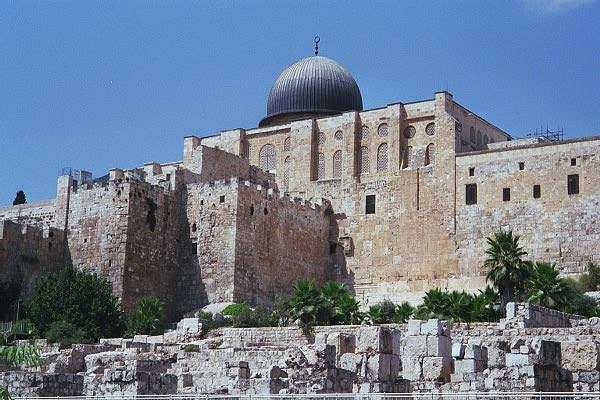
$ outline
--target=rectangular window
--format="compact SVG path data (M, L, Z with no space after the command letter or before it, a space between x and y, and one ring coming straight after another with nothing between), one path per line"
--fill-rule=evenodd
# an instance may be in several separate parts
M474 176L475 170L475 168L474 167L470 167L469 170L469 176Z
M376 204L376 200L375 195L368 195L366 196L365 209L365 214L375 214Z
M329 253L332 254L336 254L337 250L337 248L338 244L335 242L330 242L329 247Z
M571 166L576 166L576 158L571 158Z
M467 184L465 187L465 194L466 204L468 205L477 204L477 185L475 184Z
M541 189L540 185L534 185L533 188L533 198L537 199L541 197Z
M503 188L503 193L502 191L503 197L503 201L508 202L506 201L510 201L510 188Z
M568 175L568 181L567 179L568 187L568 193L569 195L578 194L579 192L579 176L578 174L574 174L572 175Z
M224 203L225 201L225 196L223 195L221 195L219 199L220 204L221 203Z
M525 164L524 162L519 162L519 170L524 170Z

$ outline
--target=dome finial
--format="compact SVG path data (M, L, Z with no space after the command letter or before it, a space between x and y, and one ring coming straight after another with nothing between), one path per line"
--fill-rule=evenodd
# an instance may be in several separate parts
M314 38L315 50L315 56L317 56L318 55L319 47L320 38L317 34Z

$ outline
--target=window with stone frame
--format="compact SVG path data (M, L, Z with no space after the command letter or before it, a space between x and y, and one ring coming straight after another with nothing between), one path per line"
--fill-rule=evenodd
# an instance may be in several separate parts
M323 153L318 153L317 156L317 174L316 178L317 180L324 179L325 177L325 158Z
M363 125L360 130L360 134L359 136L361 140L366 140L369 136L370 132L368 127L365 125Z
M321 145L325 144L326 140L326 136L324 132L319 132L318 135L318 144Z
M342 169L342 150L338 150L334 152L333 157L332 169L333 171L333 178L339 178L341 177Z
M259 164L260 168L266 171L271 171L276 170L276 153L275 146L271 144L265 144L259 152Z
M469 138L471 143L474 144L476 143L476 135L474 127L471 127L470 129L470 133Z
M388 167L388 145L387 143L383 143L379 145L377 152L377 171L379 172L383 171L387 171Z
M429 165L433 163L435 158L435 145L431 142L426 148L425 152L424 163L425 166Z
M572 175L568 175L567 179L568 193L570 195L579 194L579 174L570 174Z
M283 151L290 151L291 145L291 139L290 137L286 137L284 141L283 147Z
M290 165L290 158L289 156L284 159L283 179L284 190L287 191L289 190L289 185Z
M477 185L475 184L469 184L465 185L465 201L466 205L470 205L477 204Z
M425 131L427 135L432 136L435 134L435 123L432 122L426 125Z
M404 130L403 134L405 138L411 138L415 136L416 132L415 126L409 125Z
M369 151L368 147L364 146L362 146L359 150L358 160L359 164L358 166L359 172L360 174L364 174L369 173L370 166L369 165Z
M405 169L409 168L412 161L411 161L413 157L413 150L411 146L408 146L405 150L403 154L402 161L402 168Z
M476 141L477 145L480 146L481 146L482 142L482 136L481 131L478 130L477 132Z
M334 137L335 141L337 141L339 142L343 140L343 132L340 130L339 130L335 132Z
M381 137L387 137L388 135L388 124L384 123L383 123L379 125L378 130L378 135Z

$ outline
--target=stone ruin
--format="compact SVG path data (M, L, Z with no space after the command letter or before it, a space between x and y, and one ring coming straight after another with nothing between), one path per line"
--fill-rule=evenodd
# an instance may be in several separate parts
M97 344L76 345L66 348L40 341L44 362L43 367L15 369L0 368L0 384L6 385L14 396L218 394L371 393L423 393L512 391L531 392L535 391L576 392L600 391L600 318L585 319L526 304L508 304L507 318L497 323L451 323L435 319L425 321L411 320L407 324L315 327L313 336L307 337L296 327L238 329L226 327L204 333L198 318L185 318L173 330L158 336L139 335L129 339L103 339Z

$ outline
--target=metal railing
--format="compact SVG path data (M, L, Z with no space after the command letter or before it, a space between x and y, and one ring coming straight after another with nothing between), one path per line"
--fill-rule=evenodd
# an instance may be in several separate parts
M483 399L492 400L496 399L501 400L508 399L531 400L541 399L550 400L593 400L600 399L600 392L473 392L457 393L445 392L441 393L435 392L420 393L338 393L316 394L263 394L241 395L193 394L149 395L110 395L88 396L54 397L13 397L14 400L36 399L55 400L337 400L447 400L458 400L462 399L469 400Z

